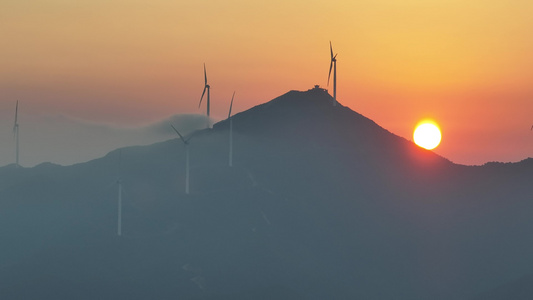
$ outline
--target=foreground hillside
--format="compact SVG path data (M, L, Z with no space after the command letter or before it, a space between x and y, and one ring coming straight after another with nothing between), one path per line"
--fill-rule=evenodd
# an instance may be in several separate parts
M178 139L143 147L131 147L113 151L103 158L67 167L45 164L29 169L7 166L0 169L0 229L3 245L0 260L0 297L7 299L426 299L519 299L519 293L533 296L527 287L533 272L533 221L533 158L514 164L493 163L478 167L460 166L392 134L365 117L341 105L332 107L330 96L320 88L304 92L292 91L269 102L234 116L234 167L228 167L228 121L219 122L213 129L196 132L191 139L191 194L184 194L184 147ZM123 205L123 236L117 237L117 181L119 170L124 189Z

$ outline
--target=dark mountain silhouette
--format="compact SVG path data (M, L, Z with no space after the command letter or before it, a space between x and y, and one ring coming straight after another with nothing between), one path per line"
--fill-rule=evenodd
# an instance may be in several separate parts
M191 195L184 194L184 147L178 139L146 146L124 148L87 163L63 167L51 164L42 164L32 168L18 168L12 165L0 168L0 228L3 252L0 258L0 296L4 299L382 299L474 299L497 290L500 294L514 282L530 282L533 265L533 222L533 158L517 163L494 163L473 167L457 165L383 129L372 121L342 105L331 106L332 98L322 89L316 88L305 92L292 91L271 101L234 116L234 168L228 167L228 121L216 123L213 129L195 132L190 141ZM123 236L116 237L117 186L119 155L121 160L120 175L124 188L123 209Z

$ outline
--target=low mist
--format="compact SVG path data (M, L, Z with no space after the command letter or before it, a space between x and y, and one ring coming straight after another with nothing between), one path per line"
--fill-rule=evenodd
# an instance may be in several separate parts
M146 145L170 139L177 136L170 126L171 123L183 134L187 134L195 130L205 128L207 123L207 116L194 114L183 114L173 116L153 123L131 127L121 127L114 125L93 123L60 115L52 116L23 116L19 119L20 157L20 164L24 167L31 167L44 162L49 162L62 165L68 165L88 161L100 157L117 148L138 145ZM15 141L9 120L2 120L0 126L5 129L1 131L0 158L0 167L15 162Z

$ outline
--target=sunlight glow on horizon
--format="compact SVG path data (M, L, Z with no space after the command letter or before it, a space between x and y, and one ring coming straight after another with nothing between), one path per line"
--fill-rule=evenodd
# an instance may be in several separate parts
M22 100L26 113L64 114L77 118L101 122L133 124L151 122L177 113L203 113L197 107L203 86L203 62L207 65L211 89L213 116L225 116L233 90L240 94L235 113L272 99L290 90L306 90L317 84L325 88L329 64L329 40L338 56L338 102L372 119L385 128L408 139L412 133L410 121L422 115L433 115L447 129L446 144L439 146L439 153L455 162L479 164L491 160L514 161L533 155L533 143L527 134L532 118L524 112L533 111L533 38L531 34L533 1L475 0L469 1L429 0L291 1L252 2L243 0L178 2L156 0L149 2L120 0L81 2L58 0L6 0L0 4L3 25L0 29L4 42L0 50L0 112L3 118L10 118L12 101ZM492 125L496 117L499 126Z

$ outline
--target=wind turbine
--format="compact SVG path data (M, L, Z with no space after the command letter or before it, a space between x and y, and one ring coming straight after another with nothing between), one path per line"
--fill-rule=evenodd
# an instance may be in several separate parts
M231 100L230 105L228 117L229 121L229 166L232 167L233 165L233 130L231 114L232 106L235 94L235 92L234 92Z
M17 167L20 166L19 163L19 133L18 114L18 101L17 99L16 106L15 117L13 131L15 141L16 145L16 165Z
M331 74L332 68L333 66L333 98L334 98L333 102L333 106L336 106L336 101L337 103L336 96L336 58L337 54L334 55L333 53L331 41L330 42L330 47L331 59L328 77L328 84L327 84L329 87L329 82Z
M175 127L171 124L171 126L176 133L177 133L184 144L185 148L186 156L186 170L185 189L185 193L188 194L189 194L189 141L191 137L190 137L187 139L184 138Z
M210 111L210 87L207 80L206 70L205 63L204 64L204 76L205 84L204 88L199 104L199 109L206 91L207 89L207 105L206 103L207 108L208 128L210 127L209 121Z

